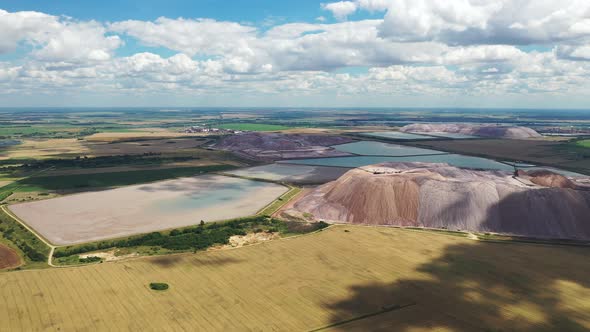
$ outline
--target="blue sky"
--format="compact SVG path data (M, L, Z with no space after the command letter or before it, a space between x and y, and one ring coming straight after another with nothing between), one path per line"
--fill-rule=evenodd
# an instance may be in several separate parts
M0 103L7 106L142 106L146 105L211 106L328 106L525 107L586 108L590 103L590 23L585 13L590 12L590 2L571 0L547 0L542 3L532 0L448 1L424 0L420 3L410 0L292 1L86 1L61 1L1 0L0 5Z
M38 11L54 15L65 15L84 20L114 21L131 19L142 20L153 20L159 17L210 18L221 20L262 24L266 19L282 19L286 22L313 21L317 16L326 15L327 19L334 20L325 11L320 8L320 2L312 0L284 1L252 0L229 0L225 1L207 0L174 0L162 1L146 0L142 1L130 0L121 1L111 0L93 1L65 0L2 0L0 7L8 11ZM380 16L365 12L360 12L350 18L359 19Z

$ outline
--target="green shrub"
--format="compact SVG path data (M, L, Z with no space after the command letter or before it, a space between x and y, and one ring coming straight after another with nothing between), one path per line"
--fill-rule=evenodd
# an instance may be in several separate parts
M169 287L169 285L165 283L150 283L149 286L152 290L161 291L167 290Z
M0 202L6 199L12 195L14 193L11 191L6 192L0 193Z
M89 263L98 262L102 260L100 257L94 256L90 256L83 258L79 258L79 262L82 263Z

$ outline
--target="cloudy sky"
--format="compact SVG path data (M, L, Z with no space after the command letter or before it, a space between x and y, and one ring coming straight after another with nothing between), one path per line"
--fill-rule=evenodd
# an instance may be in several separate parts
M194 1L169 0L159 1L0 0L0 106L197 106L438 107L501 107L590 108L590 0L360 0L335 2L258 0Z

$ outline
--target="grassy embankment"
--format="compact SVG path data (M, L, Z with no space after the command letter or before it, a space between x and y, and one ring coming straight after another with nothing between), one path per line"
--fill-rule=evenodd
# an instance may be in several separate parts
M17 252L25 262L24 268L34 268L47 267L46 263L51 249L32 233L19 223L0 209L0 242L16 250Z
M289 186L289 190L264 208L258 212L258 215L266 216L270 216L280 209L284 205L301 192L302 188L297 187Z

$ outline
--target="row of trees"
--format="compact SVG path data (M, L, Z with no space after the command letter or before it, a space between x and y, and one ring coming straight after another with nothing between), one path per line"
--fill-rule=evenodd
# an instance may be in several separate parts
M14 222L8 222L5 218L3 214L1 219L0 217L0 232L2 232L3 237L13 243L32 261L37 261L39 262L48 260L48 255L33 247L40 242L31 233L32 238L27 237L19 236L15 233L23 234L24 232L28 233L28 231L21 225ZM27 243L28 239L32 244Z
M80 156L72 159L62 159L34 160L23 161L21 168L36 169L45 169L51 167L68 167L91 168L104 167L134 164L155 164L186 161L189 160L198 159L197 157L189 156L173 156L159 157L161 153L145 153L140 155L120 155L93 157Z

